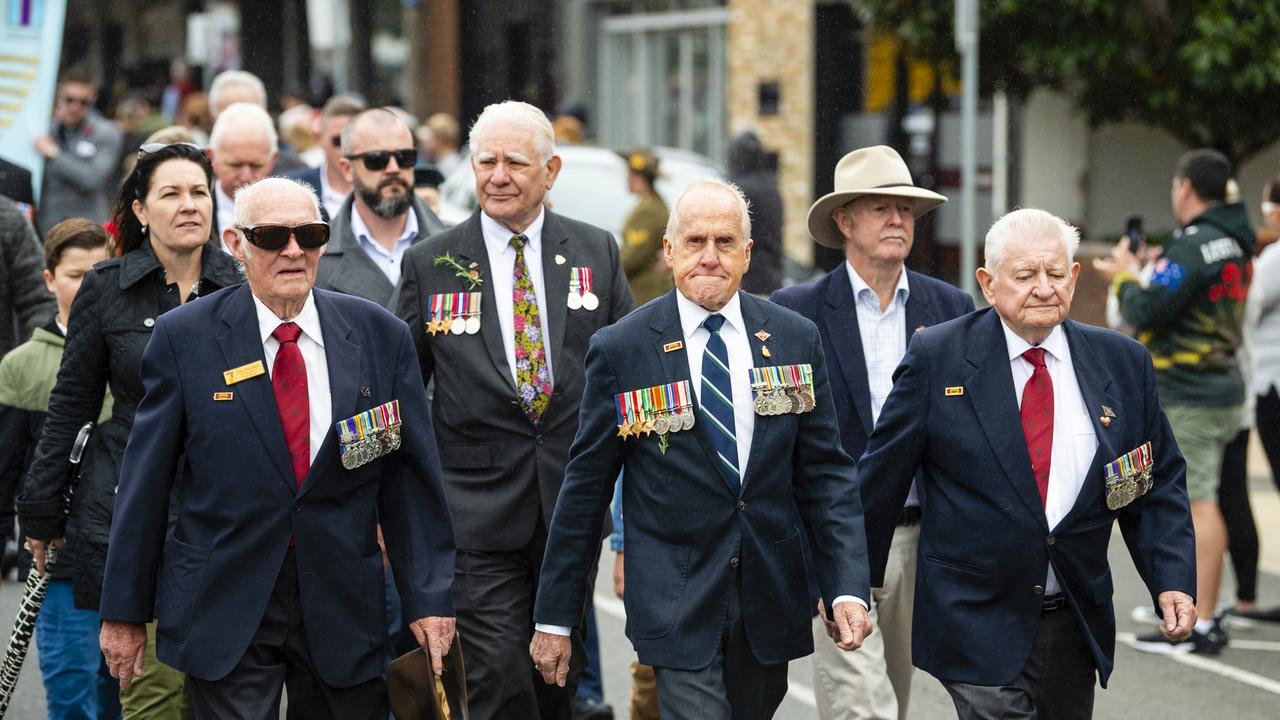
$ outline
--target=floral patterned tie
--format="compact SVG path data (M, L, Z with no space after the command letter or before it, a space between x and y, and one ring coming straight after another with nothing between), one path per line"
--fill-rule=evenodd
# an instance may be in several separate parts
M531 422L537 425L550 400L552 386L548 371L536 292L528 271L523 251L529 239L523 235L514 235L508 243L516 250L513 290L513 315L517 388L521 407Z

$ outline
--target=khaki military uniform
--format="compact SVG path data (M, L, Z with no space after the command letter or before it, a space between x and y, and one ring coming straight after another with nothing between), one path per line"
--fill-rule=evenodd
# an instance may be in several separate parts
M656 192L651 191L644 195L625 221L623 243L621 254L624 271L627 277L637 306L666 293L673 287L672 270L666 265L662 251L662 240L668 218L668 207Z

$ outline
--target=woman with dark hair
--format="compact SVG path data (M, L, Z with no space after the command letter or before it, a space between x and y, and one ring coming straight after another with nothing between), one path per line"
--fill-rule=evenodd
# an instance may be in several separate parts
M139 149L137 164L122 186L115 207L116 244L120 256L99 264L85 276L71 309L63 360L50 398L48 417L18 504L20 521L41 572L48 546L59 547L69 537L76 545L72 574L74 604L86 610L98 608L120 462L143 390L140 374L141 355L159 315L193 299L243 281L234 260L223 252L212 233L214 211L212 167L202 150L192 144L177 143L168 145L148 144ZM192 716L184 691L185 678L154 658L154 623L150 624L146 674L121 698L125 718L175 718ZM107 387L115 399L110 419L95 429L80 469L69 516L63 512L63 496L72 480L71 450L82 425L97 419Z

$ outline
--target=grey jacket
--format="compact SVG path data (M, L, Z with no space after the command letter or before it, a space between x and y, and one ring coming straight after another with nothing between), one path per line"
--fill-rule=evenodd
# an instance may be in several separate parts
M38 206L38 225L43 233L60 221L73 217L82 217L101 223L109 218L114 190L113 186L120 163L123 138L121 131L112 123L94 112L78 129L65 129L57 122L51 130L52 137L58 142L61 152L57 157L46 160L42 192Z
M55 300L46 288L42 278L44 263L40 245L33 228L17 205L7 198L0 197L0 356L29 338L33 330L48 320L56 310Z
M352 230L352 217L354 196L350 196L332 221L331 238L318 264L315 287L361 297L390 309L395 288L385 275L359 246ZM417 217L419 232L412 242L413 246L445 229L445 224L415 196L411 209Z

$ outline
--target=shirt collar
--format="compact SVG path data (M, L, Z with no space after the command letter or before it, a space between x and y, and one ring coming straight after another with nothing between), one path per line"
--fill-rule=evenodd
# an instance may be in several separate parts
M849 275L854 296L857 300L864 290L874 293L873 289L864 281L847 259L845 265ZM894 294L895 299L900 298L904 304L908 299L910 292L906 269L904 265L900 271Z
M306 301L297 316L288 320L282 320L260 300L257 296L252 294L259 326L260 339L264 344L278 326L283 322L290 321L295 323L299 326L303 333L322 347L324 346L318 313L314 301L314 293L309 292Z
M215 182L215 190L220 215L228 213L234 213L234 199L230 196L226 194L222 187L220 182ZM220 231L226 228L219 228Z
M351 216L351 226L353 235L361 242L376 242L361 215L358 208L353 201ZM403 234L397 239L396 244L411 242L418 233L419 229L416 215L411 204L407 211L407 218Z
M712 312L688 299L677 289L675 294L684 338L688 340ZM745 323L742 316L739 292L735 292L726 305L717 312L726 319L726 324L731 326L741 333L745 333Z
M491 250L503 251L509 247L510 239L516 234L482 211L480 211L482 232L485 241ZM540 241L545 219L545 208L541 208L536 218L522 233L528 240L526 247L534 253L540 252Z
M1054 327L1050 334L1038 347L1044 349L1046 353L1060 362L1065 362L1069 360L1069 346L1061 325ZM1012 331L1001 317L1001 325L1005 336L1009 360L1014 361L1029 349L1033 347L1022 338Z

